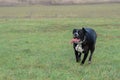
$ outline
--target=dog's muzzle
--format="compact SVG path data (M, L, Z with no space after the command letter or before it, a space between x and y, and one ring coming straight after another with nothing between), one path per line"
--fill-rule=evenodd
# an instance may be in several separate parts
M78 36L80 35L76 32L77 33L74 33L73 37L76 38L80 37Z

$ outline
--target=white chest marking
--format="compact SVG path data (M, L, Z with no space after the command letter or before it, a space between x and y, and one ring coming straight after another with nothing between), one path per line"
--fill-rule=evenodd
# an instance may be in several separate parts
M75 48L77 51L82 53L84 51L81 44L78 44Z

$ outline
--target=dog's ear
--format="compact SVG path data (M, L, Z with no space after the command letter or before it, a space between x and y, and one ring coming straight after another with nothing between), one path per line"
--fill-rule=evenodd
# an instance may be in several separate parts
M77 30L78 29L73 29L73 33L75 33Z
M83 26L82 30L85 35L86 31L84 27Z

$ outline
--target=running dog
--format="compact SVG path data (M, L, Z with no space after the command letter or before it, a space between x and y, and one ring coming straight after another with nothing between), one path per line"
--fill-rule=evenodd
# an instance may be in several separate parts
M82 62L81 60L81 65L84 64L87 57L89 53L90 50L89 63L91 63L92 56L95 49L96 39L97 39L97 35L95 31L96 30L94 30L90 28L83 28L81 29L73 29L73 40L72 41L75 55L76 59L76 62L79 62L81 59L81 55L83 52L84 56Z

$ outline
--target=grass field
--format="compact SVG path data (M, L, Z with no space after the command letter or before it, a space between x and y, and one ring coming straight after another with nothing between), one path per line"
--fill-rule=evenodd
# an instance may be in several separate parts
M120 12L119 8L120 10L120 8L119 4L115 3L117 4L102 4L86 5L70 5L56 6L58 5L54 6L45 6L41 5L40 7L40 5L32 6L24 6L8 7L0 7L0 18L67 18L65 17L70 18L92 18L96 17L94 18L98 17L96 18L100 17L100 18L102 17L107 18L107 17L111 18L115 18L119 17Z
M120 11L120 5L118 4L102 4L100 5L86 5L78 6L80 5L74 6L39 6L41 9L35 6L29 7L0 7L1 12L0 13L1 18L0 21L0 80L119 80L120 78L120 49L119 51L120 45L120 15L119 17ZM72 44L70 44L70 40L72 39L72 30L75 28L82 28L83 26L87 26L92 28L95 29L98 35L95 53L94 53L93 57L92 64L88 65L88 61L86 59L86 63L82 66L78 63L75 62L75 58L72 47ZM28 16L29 11L33 10L35 8L40 10L35 10L29 17L25 17ZM61 11L58 9L62 7ZM69 14L69 10L71 13L73 14ZM28 13L25 12L28 10ZM42 8L43 11L41 11ZM54 15L57 14L57 16ZM61 13L58 12L60 11Z

